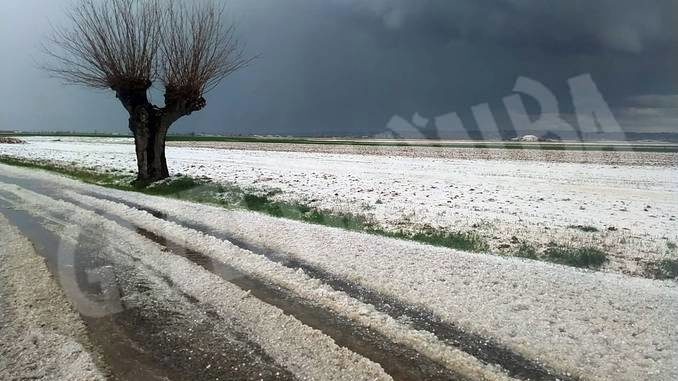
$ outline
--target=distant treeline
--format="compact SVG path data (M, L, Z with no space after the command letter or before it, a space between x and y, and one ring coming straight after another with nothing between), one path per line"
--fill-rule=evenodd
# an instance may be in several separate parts
M631 142L650 141L673 143L678 143L678 132L642 133L636 132L602 133L583 133L579 135L571 131L566 132L552 131L541 133L528 131L523 135L534 135L547 141L558 141L562 140L569 141L597 142L606 141L627 141ZM168 140L219 141L258 141L271 139L277 142L298 142L305 139L332 138L353 140L369 139L373 137L348 135L342 136L326 136L322 134L302 136L268 136L218 135L182 134L169 134ZM57 131L35 132L0 131L0 135L31 136L57 136L90 137L129 138L133 136L127 134L88 132ZM456 137L452 136L443 139L436 137L426 137L433 145L438 140L450 140L489 141L508 140L519 136L511 135L489 138L479 133ZM407 140L411 137L401 137Z

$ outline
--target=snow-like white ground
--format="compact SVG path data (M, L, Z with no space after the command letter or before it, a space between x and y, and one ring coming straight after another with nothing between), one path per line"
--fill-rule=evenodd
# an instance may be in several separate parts
M468 253L270 217L251 212L235 211L163 198L99 188L47 174L0 165L5 176L43 182L83 205L91 206L130 221L163 237L172 237L188 247L294 292L297 296L331 308L337 314L366 325L398 342L403 342L425 355L452 364L458 363L460 353L441 347L433 337L428 337L333 289L321 280L283 266L223 240L112 201L100 199L97 195L119 198L152 208L172 216L199 223L319 267L330 273L386 295L394 296L413 306L424 306L445 321L494 340L521 354L576 377L594 380L674 380L678 375L677 353L678 291L675 282L644 279L615 274L587 271L535 261ZM37 214L67 215L85 226L100 223L140 250L122 249L146 261L163 260L153 266L193 286L200 286L204 293L196 294L199 299L216 295L222 287L209 288L198 282L200 271L186 278L187 270L170 263L177 260L157 250L142 250L148 245L131 231L125 232L111 222L78 206L38 194L2 180L0 196ZM488 371L474 365L469 371Z
M288 152L180 147L169 147L167 153L170 169L174 173L202 176L262 191L281 190L275 197L282 200L304 202L323 209L367 215L385 227L393 229L418 229L428 226L456 231L474 231L486 238L494 252L511 251L524 241L542 248L552 242L567 245L600 247L612 255L607 269L641 275L649 262L677 256L672 244L678 241L678 166L671 165L623 165L543 161L538 151L532 151L533 160L496 160L425 158L379 155ZM27 145L0 145L0 153L25 158L50 160L100 169L133 171L135 167L134 151L130 140L54 138L29 138ZM601 231L593 233L572 229L571 225L593 226ZM630 153L638 156L634 161L642 164L642 153Z
M272 306L250 297L248 293L212 274L175 255L169 255L157 245L121 227L114 222L103 219L94 213L70 204L15 187L0 183L0 192L19 192L24 203L15 203L15 207L28 209L32 215L51 219L49 228L60 237L62 245L76 246L82 229L77 224L98 226L107 244L97 249L97 255L104 255L117 262L129 262L132 257L139 261L132 266L144 269L144 265L170 278L179 290L203 302L214 306L225 323L235 326L245 326L249 339L262 346L269 355L292 371L300 380L317 380L328 379L349 381L361 379L370 380L392 380L379 366L345 348L337 346L333 340ZM148 280L161 283L156 274L146 274ZM54 213L69 216L65 220L55 217Z
M0 212L0 296L0 376L1 380L80 380L103 381L107 379L98 367L95 359L98 354L91 352L91 343L86 334L86 328L75 310L71 308L65 296L60 290L56 280L52 278L44 260L36 253L32 244Z

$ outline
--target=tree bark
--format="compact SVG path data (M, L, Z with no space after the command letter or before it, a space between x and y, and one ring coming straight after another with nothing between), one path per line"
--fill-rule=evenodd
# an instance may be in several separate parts
M130 117L130 129L134 135L137 161L138 171L137 182L143 185L167 178L169 173L166 161L165 150L165 144L167 133L169 126L158 114L157 110L149 110L143 108L135 111Z
M132 89L115 89L116 95L130 115L129 122L129 128L134 136L138 170L137 184L146 185L169 177L169 173L166 160L165 149L166 139L169 128L178 119L195 111L202 109L206 103L205 99L200 96L187 97L179 96L170 92L165 93L166 106L162 109L154 106L148 100L146 92L151 82L143 86Z
M141 185L147 184L170 177L166 161L165 150L165 142L169 125L166 120L162 117L160 111L150 105L139 105L130 112L129 127L134 136L138 170L137 181Z
M169 126L165 126L161 118L158 123L153 136L151 148L153 153L151 164L151 178L154 180L160 180L169 177L169 173L166 160L165 151L165 146L167 133Z

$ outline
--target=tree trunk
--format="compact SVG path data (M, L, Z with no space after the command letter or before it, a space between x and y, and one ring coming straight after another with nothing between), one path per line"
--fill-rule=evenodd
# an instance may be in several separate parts
M165 150L165 142L169 126L167 122L158 114L157 110L149 109L148 107L138 106L130 116L130 129L134 135L138 169L137 184L144 185L169 177L169 173L166 161Z
M166 160L165 151L165 146L167 133L169 126L165 126L160 120L153 136L151 149L153 153L151 165L152 178L156 180L169 177L169 173Z
M165 146L168 129L175 121L182 117L205 107L206 101L201 96L188 98L180 94L179 95L167 90L165 96L165 107L161 109L148 102L147 91L151 84L150 80L141 86L126 88L112 88L116 92L116 96L129 113L129 128L134 135L138 169L137 184L144 186L156 181L170 177L166 161Z

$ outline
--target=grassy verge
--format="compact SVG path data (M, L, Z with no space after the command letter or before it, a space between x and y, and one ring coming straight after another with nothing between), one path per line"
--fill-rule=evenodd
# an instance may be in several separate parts
M472 231L450 231L429 227L415 231L395 231L383 229L370 219L361 215L326 211L303 204L274 200L275 192L264 194L243 189L233 185L218 184L207 179L178 176L144 187L133 184L134 176L120 172L102 172L92 168L81 168L44 161L21 159L0 155L0 163L21 167L46 170L88 183L116 189L172 198L230 208L240 208L263 213L268 215L315 224L399 239L409 240L436 246L474 252L489 252L490 247L483 237ZM522 243L511 255L530 259L548 261L575 267L598 268L607 261L606 254L601 250L589 247L583 248L573 248L552 245L542 253L528 243ZM658 264L656 274L661 277L669 277L677 271L675 262Z
M522 242L513 250L505 253L512 256L561 264L569 266L581 268L598 269L608 261L607 254L603 251L594 247L577 247L563 246L552 243L550 243L546 249L542 251L530 243Z
M678 258L675 257L678 253L678 245L674 242L666 240L666 258L648 263L646 265L646 271L650 277L657 279L674 279L678 280Z
M330 212L299 203L274 200L275 192L264 194L253 191L249 191L233 185L218 184L207 179L200 179L184 176L178 176L144 187L133 185L134 176L117 172L101 172L91 168L79 168L42 161L20 159L0 155L0 163L22 167L46 170L88 183L116 189L174 198L188 201L215 205L227 208L240 208L263 213L268 215L315 224L399 239L409 240L436 246L474 252L489 252L490 247L483 237L472 231L450 231L427 227L414 232L402 230L398 231L386 230L365 216L347 213ZM591 247L576 248L555 245L551 245L542 252L532 245L524 241L510 255L529 259L547 261L575 267L597 269L607 262L607 254L599 249ZM670 278L678 276L678 261L666 261L653 266L653 273L659 278ZM599 229L585 226L572 226L571 228L592 232Z
M516 250L513 254L515 256L523 258L532 259L539 259L537 250L534 246L527 243L522 243Z
M608 261L607 254L598 248L590 247L577 248L558 246L551 246L545 250L544 255L545 259L548 261L575 267L596 269L600 267Z
M358 231L387 237L414 241L437 246L475 252L484 252L489 250L489 246L482 237L472 232L456 232L430 228L422 231L412 232L402 230L398 231L391 231L380 228L375 222L361 215L345 213L328 212L301 204L277 201L271 200L267 195L255 195L244 193L241 205L249 210L256 211L275 216L354 231Z
M658 279L678 279L678 259L665 259L657 262L649 264L647 269L649 273L653 278Z
M271 193L262 194L230 185L217 184L207 179L198 179L186 176L178 176L144 187L131 184L135 177L117 172L99 172L92 168L77 168L43 161L20 159L7 156L0 156L0 163L27 168L46 170L88 183L116 189L174 198L188 201L215 205L227 208L242 208L274 216L321 225L368 233L381 236L415 241L432 245L474 252L484 252L489 250L489 246L483 238L473 232L454 232L429 228L421 232L391 231L379 227L375 222L364 216L347 213L330 212L299 203L273 200Z
M97 184L120 189L127 189L132 187L129 183L135 178L131 176L126 177L119 174L107 172L101 172L86 168L68 167L45 161L36 160L20 159L4 155L0 155L0 163L20 167L35 169L40 169L58 173L80 180L87 183Z

